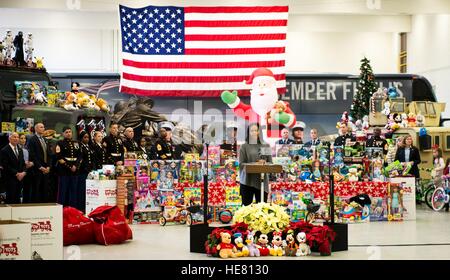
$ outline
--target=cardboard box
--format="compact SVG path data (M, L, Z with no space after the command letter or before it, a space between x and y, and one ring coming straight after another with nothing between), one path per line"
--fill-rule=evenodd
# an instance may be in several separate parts
M415 177L395 177L389 179L389 182L399 184L401 185L403 204L405 208L402 214L403 220L416 220L416 210Z
M11 207L8 205L0 205L0 221L5 220L11 220Z
M32 256L31 251L31 225L30 223L11 220L0 220L0 260L31 260Z
M23 204L11 205L12 220L16 220L31 223L31 241L32 257L33 259L56 260L63 260L63 216L62 205L54 203L50 203L48 204Z
M115 206L117 203L116 199L117 199L117 180L86 180L86 204L85 213L88 214L92 212L96 208L100 206L106 205Z

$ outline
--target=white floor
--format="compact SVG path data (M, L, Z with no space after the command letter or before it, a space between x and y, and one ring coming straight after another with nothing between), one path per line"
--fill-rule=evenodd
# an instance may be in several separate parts
M410 259L450 259L450 213L442 212L437 213L419 206L417 212L417 220L401 222L376 222L364 224L357 224L349 225L349 251L336 252L326 258L315 255L306 257L302 259L358 259L362 260L373 259L395 259L399 260ZM180 225L172 225L163 227L158 225L132 225L134 239L123 244L110 246L88 245L65 247L65 259L99 260L132 259L167 260L175 259L192 260L206 259L211 260L216 258L207 257L205 254L189 253L189 227ZM259 260L272 259L294 259L291 257L264 257Z

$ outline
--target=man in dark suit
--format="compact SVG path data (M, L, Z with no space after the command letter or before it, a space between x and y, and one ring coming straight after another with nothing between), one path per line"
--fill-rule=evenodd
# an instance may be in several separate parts
M28 144L30 155L30 159L34 164L34 170L31 201L33 203L43 203L48 202L49 197L49 189L50 157L50 153L49 146L46 140L44 139L43 134L45 130L45 127L43 123L37 123L34 128L35 128L35 134L30 139Z
M294 142L293 140L289 138L289 130L287 128L283 128L281 132L282 139L278 140L277 144L294 144Z
M5 182L6 188L6 203L15 204L21 203L20 198L21 193L23 185L23 180L26 174L26 168L22 149L18 147L19 139L19 135L16 133L12 133L9 137L9 144L3 148L0 152L1 165L3 168L2 178Z
M320 139L318 138L318 134L317 129L313 128L312 128L310 132L310 134L311 140L305 143L305 145L306 147L317 146L321 143Z

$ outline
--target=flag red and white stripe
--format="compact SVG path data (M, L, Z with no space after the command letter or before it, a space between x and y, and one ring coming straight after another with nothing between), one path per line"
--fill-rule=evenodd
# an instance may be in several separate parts
M180 7L184 12L184 53L164 55L158 54L138 54L122 50L122 61L121 92L150 96L183 96L216 97L224 90L238 90L240 95L248 95L250 86L242 82L248 78L254 69L262 67L268 68L274 73L278 90L281 94L285 92L285 54L288 10L288 6L257 6L253 7Z

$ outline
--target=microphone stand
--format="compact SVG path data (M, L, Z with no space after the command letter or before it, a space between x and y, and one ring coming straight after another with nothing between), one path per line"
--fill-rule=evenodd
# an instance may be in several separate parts
M204 221L203 219L204 224L207 224L208 222L208 186L209 166L209 151L208 153L209 147L209 143L207 142L205 142L206 150L206 174L203 175L204 187L204 204L203 211Z

